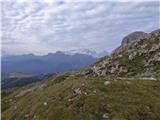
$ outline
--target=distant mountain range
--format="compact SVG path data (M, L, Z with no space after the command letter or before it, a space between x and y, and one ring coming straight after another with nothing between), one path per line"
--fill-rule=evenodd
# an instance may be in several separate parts
M85 66L90 64L94 62L95 60L95 58L91 56L86 54L82 54L76 53L72 55L67 54L59 51L60 52L52 53L47 54L49 55L38 56L31 54L11 56L12 55L4 56L2 58L2 76L8 75L8 74L16 72L20 72L21 73L35 75L51 73L63 72L65 71L78 69Z
M103 51L98 51L87 49L72 49L74 50L62 51L56 51L59 52L64 53L64 54L72 56L72 55L79 54L87 55L91 56L95 58L100 58L106 56L110 55L109 54L109 52L105 50ZM5 58L10 56L14 56L16 55L12 55L2 50L1 54L2 53L1 57L2 55L2 58ZM50 52L52 53L47 53L49 54L53 54L57 52ZM35 55L33 54L25 54L28 55Z
M102 57L108 55L108 52L104 51L102 52L98 52L87 49L77 49L79 50L62 51L58 51L55 53L48 53L48 55L37 56L33 54L17 55L11 55L7 54L2 51L2 75L5 76L9 76L9 74L14 73L22 73L27 74L38 75L38 74L63 72L65 71L78 69L85 66L90 64L94 62L97 58Z

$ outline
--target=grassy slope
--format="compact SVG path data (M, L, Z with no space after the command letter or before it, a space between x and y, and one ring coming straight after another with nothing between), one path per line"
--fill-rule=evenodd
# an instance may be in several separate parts
M30 88L35 85L29 85L25 87L17 89L9 94L2 94L2 120L10 120L14 119L19 120L27 119L30 120L34 119L39 120L85 120L95 120L106 119L101 116L107 115L109 117L108 120L159 120L160 118L159 114L160 108L160 81L134 80L135 81L127 80L117 80L116 78L112 79L98 77L100 78L87 77L89 78L74 76L68 76L70 77L64 76L60 76L55 78L51 77L46 80L36 84L38 85L43 83L47 84L47 88L39 89L33 92L31 92L21 97L16 98L15 96L22 91L26 89ZM77 88L81 90L82 94L75 94L73 90ZM110 84L104 86L104 82L109 80ZM47 105L43 105L46 101Z

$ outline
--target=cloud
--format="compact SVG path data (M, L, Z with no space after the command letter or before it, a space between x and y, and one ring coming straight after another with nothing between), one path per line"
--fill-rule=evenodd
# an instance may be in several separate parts
M87 0L87 2L151 2L156 1L158 0ZM82 2L86 2L86 0L41 0L41 2L49 2L47 3L51 2L49 3L56 2L60 4L64 4L62 3L66 2L64 3L69 2L75 2L73 3ZM38 0L16 0L16 3L17 2L21 2L19 3L24 2L32 2L30 3L35 2L40 1ZM7 0L5 1L10 2L15 1L15 0Z
M124 0L120 2L81 2L72 2L68 0L63 1L51 2L38 2L35 0L35 2L31 2L19 1L2 2L2 50L8 53L13 54L21 54L28 53L41 54L45 54L59 50L67 50L85 48L92 49L100 51L102 50L106 50L110 51L117 47L120 43L122 38L129 33L135 31L141 31L150 32L155 29L159 28L159 6L158 1L150 2L132 2Z

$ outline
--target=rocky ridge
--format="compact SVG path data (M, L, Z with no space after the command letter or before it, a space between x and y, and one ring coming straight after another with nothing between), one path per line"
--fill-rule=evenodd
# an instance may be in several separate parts
M96 63L91 66L90 67L90 73L91 71L94 73L99 76L111 75L122 76L130 76L149 77L154 77L159 76L160 71L160 29L157 30L150 33L139 32L135 32L130 34L123 39L121 45L116 49L115 49L111 55L107 57L103 57L103 58L98 60Z

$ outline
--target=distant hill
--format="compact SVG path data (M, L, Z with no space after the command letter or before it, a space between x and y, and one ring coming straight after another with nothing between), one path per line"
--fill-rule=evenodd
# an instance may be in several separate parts
M17 72L22 73L34 75L49 73L65 72L63 71L65 71L78 69L87 65L91 64L96 60L93 57L85 54L80 54L68 55L62 52L58 52L54 53L50 53L47 55L42 56L38 56L31 54L22 55L16 56L8 56L2 57L2 75L6 76L7 75L11 73Z

